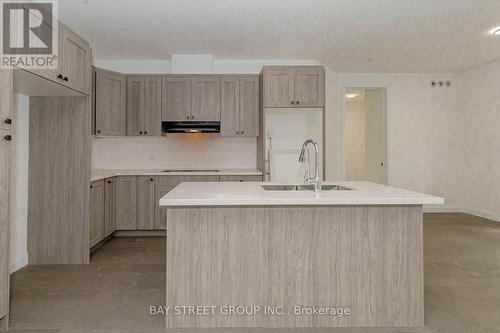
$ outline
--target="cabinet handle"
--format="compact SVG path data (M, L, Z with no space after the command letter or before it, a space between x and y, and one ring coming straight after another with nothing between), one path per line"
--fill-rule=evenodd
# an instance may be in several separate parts
M97 130L96 133L99 133L97 134L101 133L101 130Z
M194 116L191 116L191 119L194 119Z
M293 101L291 102L292 106L295 102Z
M63 79L63 78L62 74L58 74L57 77L59 79Z
M149 133L146 131L144 131L144 134L147 135Z
M142 136L143 132L142 131L139 132Z
M299 105L299 101L296 101L296 104Z
M111 181L109 180L106 182L109 184L111 184Z
M91 190L93 187L93 185L90 185Z
M64 79L63 80L67 82L68 81L68 77L64 77Z
M244 135L244 131L241 131L241 135Z
M150 178L150 181L153 182L155 180L152 178Z
M6 141L11 141L12 139L11 135L5 135L4 138Z
M189 119L190 119L190 118L189 114L186 118Z
M238 131L236 131L236 134L239 135L241 133Z
M6 124L10 124L8 125L12 124L12 119L8 118L6 119L5 119L4 123Z

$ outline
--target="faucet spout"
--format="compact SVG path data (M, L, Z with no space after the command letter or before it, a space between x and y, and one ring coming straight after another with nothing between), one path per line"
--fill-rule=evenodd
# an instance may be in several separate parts
M315 192L319 192L321 191L321 187L320 164L320 156L319 147L318 143L314 140L313 139L309 139L304 142L299 157L299 162L303 163L305 160L305 152L309 144L313 144L315 151L315 172L314 177L310 178L306 177L304 181L308 184L314 184L314 185Z

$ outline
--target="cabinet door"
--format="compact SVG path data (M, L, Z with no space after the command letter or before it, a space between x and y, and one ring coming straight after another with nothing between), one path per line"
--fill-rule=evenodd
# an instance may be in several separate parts
M165 195L176 187L178 185L157 184L156 188L155 207L155 215L154 230L166 230L166 225L167 213L166 215L167 208L165 207L159 206L159 200Z
M13 70L5 69L0 69L0 90L3 96L10 96L7 98L1 98L0 107L0 129L10 129L12 120L13 94Z
M231 137L238 136L240 133L240 76L221 77L221 136Z
M124 136L126 133L126 116L125 112L126 98L126 84L125 77L118 73L96 69L96 111L95 119L96 125L96 136Z
M126 121L127 125L127 136L138 136L143 134L144 128L144 78L140 77L127 77L127 91L126 96L127 104L126 109L127 117Z
M263 83L264 107L290 107L294 106L294 69L291 67L269 67L263 69Z
M3 138L11 133L7 130L0 130L0 319L7 314L9 305L9 279L8 254L9 252L7 247L9 232L8 234L9 210L9 183L10 147L10 143ZM7 97L3 90L1 93L2 98Z
M116 178L112 178L105 181L104 200L105 217L104 218L104 236L105 238L111 235L116 229Z
M142 230L150 230L154 229L155 215L154 217L155 201L155 183L153 177L143 176L138 176L137 206L138 214L137 225L137 229Z
M294 98L296 107L320 107L324 106L324 98L325 82L324 84L325 77L324 68L315 66L295 67L295 81L294 85L295 91Z
M227 176L221 176L220 179L221 182L262 182L262 176L253 175L249 176L229 175L225 175Z
M145 83L145 90L144 94L145 98L144 109L144 124L143 128L144 132L144 135L153 136L161 136L162 132L161 125L161 77L147 77L144 79Z
M220 111L220 78L215 76L201 76L192 78L192 106L191 119L201 121L220 121L221 112Z
M102 240L104 239L104 219L105 215L104 204L104 181L100 181L92 182L91 186L90 195L90 214L89 237L89 246L92 247L98 244Z
M259 111L260 107L259 102L259 76L242 76L241 78L240 108L239 106L240 114L240 135L247 137L259 137Z
M89 43L65 26L61 24L58 33L61 34L61 53L60 58L63 77L63 81L71 88L86 94L90 96L91 84L91 68L92 64L91 55L91 51Z
M117 230L137 230L137 176L121 176L116 178L116 218Z
M167 76L162 79L162 100L161 104L162 110L162 121L184 121L190 119L191 111L191 79L188 77L175 77Z

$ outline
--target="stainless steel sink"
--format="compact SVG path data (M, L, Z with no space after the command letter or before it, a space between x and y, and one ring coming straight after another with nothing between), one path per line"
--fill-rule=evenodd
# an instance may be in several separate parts
M314 185L261 185L262 188L267 191L314 191ZM322 185L320 190L327 191L336 190L338 191L353 190L351 189L343 186L337 185Z

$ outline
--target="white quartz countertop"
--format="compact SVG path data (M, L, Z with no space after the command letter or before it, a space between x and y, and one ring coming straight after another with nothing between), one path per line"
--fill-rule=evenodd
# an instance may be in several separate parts
M167 168L163 169L97 169L91 170L91 181L95 181L117 176L186 176L190 175L197 176L228 176L232 175L239 176L258 176L262 175L262 171L255 169L214 169L210 168L204 169L176 168Z
M264 190L261 185L269 185L277 183L262 183L254 182L238 183L234 182L216 183L191 183L187 182L181 184L160 199L160 206L233 206L286 205L421 205L444 204L443 198L383 185L367 182L324 182L323 185L341 185L352 190L328 190L317 193L313 191L272 191Z

